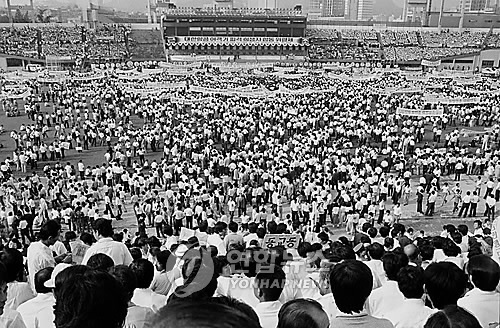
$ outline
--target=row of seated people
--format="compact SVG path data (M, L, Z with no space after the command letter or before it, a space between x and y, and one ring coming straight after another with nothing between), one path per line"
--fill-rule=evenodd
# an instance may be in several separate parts
M339 59L369 60L380 59L379 49L370 48L366 47L358 47L348 46L343 44L317 45L311 44L308 50L309 59L316 60Z
M479 50L475 48L435 48L431 47L427 48L419 47L398 47L390 46L388 47L384 47L384 59L392 61L412 61L426 59L430 60L433 59L437 59L473 53Z

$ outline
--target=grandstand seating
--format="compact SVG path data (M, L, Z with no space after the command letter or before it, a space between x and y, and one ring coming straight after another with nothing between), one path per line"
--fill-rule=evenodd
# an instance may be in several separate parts
M128 46L130 53L131 59L164 59L165 57L164 44L162 38L161 31L155 29L153 30L132 30L128 36Z

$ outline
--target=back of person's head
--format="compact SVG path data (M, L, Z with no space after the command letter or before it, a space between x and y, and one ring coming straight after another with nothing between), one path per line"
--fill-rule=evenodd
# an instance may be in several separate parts
M123 288L117 280L108 273L91 269L86 270L88 271L78 274L69 274L66 278L65 282L61 284L56 279L56 288L54 293L56 300L54 308L55 324L55 328L119 328L123 327L127 313L128 304L128 300ZM70 269L68 268L61 272L58 277L64 272Z
M424 271L424 279L425 289L432 303L434 308L441 309L448 305L452 305L457 304L458 299L463 295L467 284L467 278L465 274L456 264L448 262L431 263Z
M163 232L166 236L170 236L169 237L173 235L174 231L173 232L173 227L169 225L165 225L163 229Z
M329 324L329 318L319 302L311 299L295 299L284 304L281 308L278 314L278 324L277 328L301 328L305 327L310 328L328 328Z
M264 228L260 227L256 230L257 237L261 239L265 237L266 232Z
M367 230L367 234L368 234L371 239L372 237L372 239L376 237L378 233L378 231L375 227L371 227Z
M135 274L131 268L127 266L123 265L117 265L110 269L109 273L120 283L127 296L127 302L133 297L134 292L137 287L137 279Z
M390 228L385 226L381 226L383 227L380 227L379 232L381 236L381 237L385 238L389 236L390 230Z
M500 267L498 263L490 257L486 255L477 255L470 258L467 267L467 273L471 276L471 280L475 287L483 291L491 292L495 290L499 284L500 278Z
M175 258L170 251L166 250L164 250L155 255L158 262L167 272L171 271L174 267L176 262Z
M420 247L420 251L421 255L423 261L431 261L434 255L434 252L435 248L431 245L423 245Z
M151 328L233 328L237 327L242 328L260 328L260 323L243 312L227 305L219 304L209 299L208 300L185 302L180 301L170 302L159 311L152 323Z
M76 239L77 237L76 233L73 231L67 231L64 236L64 237L66 241L70 241Z
M256 233L258 226L256 223L253 222L248 225L248 229L249 233Z
M457 230L463 235L461 236L467 236L468 234L469 229L467 225L463 224L461 224L457 226Z
M249 305L241 301L231 297L221 296L217 297L213 297L209 300L213 303L224 305L234 309L235 311L239 311L246 315L247 316L253 321L259 323L259 318L254 309Z
M269 265L271 266L262 267L255 277L255 296L262 301L277 301L281 295L282 292L285 286L286 276L282 269L278 266L274 265Z
M454 257L458 256L461 252L461 250L452 240L448 239L446 239L443 243L443 251L446 256L450 257Z
M330 285L335 302L338 308L341 312L349 314L360 313L363 309L364 303L371 293L373 285L373 277L371 271L367 265L359 261L353 260L347 260L334 266L330 274Z
M23 256L19 250L11 248L5 248L0 254L0 261L6 266L7 270L7 282L9 283L21 279L23 273L24 267L24 263Z
M377 260L381 260L385 252L385 250L383 246L379 243L377 242L375 242L367 247L368 253L371 259Z
M397 276L397 280L399 289L404 296L408 299L419 299L423 297L424 291L424 271L420 267L412 266L405 266L398 272Z
M103 219L105 218L101 218L95 221L95 230L97 231L100 236L108 238L113 236L113 230L111 220Z
M236 233L238 230L238 224L236 222L232 221L228 224L228 230L234 233Z
M137 288L141 288L144 289L149 287L154 277L154 268L153 264L149 261L145 259L135 259L130 265L130 267L136 276L137 280Z
M51 267L47 267L38 271L35 275L34 279L35 291L39 294L44 294L52 292L52 289L44 286L44 284L51 279L51 276L55 268Z
M60 233L61 227L61 226L57 221L53 220L49 220L43 224L38 234L40 240L47 240L51 238L54 239L58 237Z
M302 242L298 245L297 250L297 252L302 258L306 258L307 257L307 253L309 252L311 248L311 244L308 242Z
M269 232L271 234L276 234L277 232L277 223L274 221L272 221L267 224L268 233Z
M454 232L450 234L452 235L450 236L454 243L459 244L461 244L463 239L463 237L461 233L457 231Z
M215 233L219 234L220 233L224 232L227 228L227 224L224 222L223 222L220 221L215 224L214 229Z
M392 252L391 253L387 253L382 257L383 267L385 272L388 279L394 281L397 279L397 275L400 269L408 265L409 261L408 262L408 257L404 253Z
M437 312L430 316L424 326L424 328L481 328L481 324L479 322L476 317L466 310L458 306L454 305L449 305Z
M84 232L80 235L80 239L84 244L91 245L92 245L94 241L94 238L90 233Z
M404 250L405 255L408 257L409 261L410 261L414 262L418 260L418 257L420 253L418 247L414 244L413 243L405 246L403 250Z
M87 262L87 266L88 266L92 269L98 270L101 271L106 272L115 265L113 259L109 256L105 254L101 253L97 253L91 256L90 256Z
M356 255L354 251L351 247L344 245L340 245L340 246L332 248L332 252L331 257L332 257L332 261L337 262L339 262L343 260L352 260L356 259Z

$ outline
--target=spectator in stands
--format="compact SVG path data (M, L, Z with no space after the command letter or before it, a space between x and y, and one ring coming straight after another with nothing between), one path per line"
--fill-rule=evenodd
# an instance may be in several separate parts
M278 323L277 328L298 328L302 327L319 328L328 328L330 323L328 316L323 309L320 303L310 299L297 299L285 303L281 308L278 315Z
M26 327L20 314L16 311L6 307L5 305L7 300L7 294L8 286L7 288L8 273L7 269L4 264L0 261L0 326L7 328L24 328Z
M447 262L431 263L424 271L424 281L425 289L428 299L433 308L442 309L448 305L456 305L459 298L464 295L467 283L467 278L463 271L454 264Z
M55 299L52 292L52 289L45 286L45 283L51 279L54 268L48 267L37 272L35 276L35 289L37 296L25 302L19 306L17 310L20 313L27 328L35 328L35 322L38 322L38 314L49 311L52 312L55 304Z
M275 328L278 323L278 315L281 308L282 304L279 300L285 286L286 280L286 275L280 267L272 265L271 266L262 268L255 278L255 283L254 292L260 303L254 308L259 318L262 328Z
M135 304L143 307L150 308L152 311L157 312L167 303L167 297L156 293L151 290L150 287L154 277L154 267L152 263L145 259L136 259L130 266L137 279L137 287L134 292L134 294L131 301Z
M388 320L375 318L367 314L363 311L364 305L372 290L373 278L370 269L364 263L354 260L348 260L338 264L333 267L330 277L330 283L333 296L336 304L340 312L330 325L333 327L372 327L389 328L393 327L392 323Z
M480 328L481 326L477 319L470 313L462 308L458 306L454 305L449 305L437 312L430 317L424 326L424 328Z

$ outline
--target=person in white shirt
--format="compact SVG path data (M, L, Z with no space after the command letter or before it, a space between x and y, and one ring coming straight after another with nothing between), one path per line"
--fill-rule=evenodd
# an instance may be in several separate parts
M387 278L383 266L382 260L381 260L383 256L385 251L383 245L377 242L375 242L368 246L367 249L370 260L363 262L368 266L372 272L373 278L373 289L381 287L387 280Z
M150 287L153 292L163 295L168 296L175 288L175 280L181 277L181 273L179 268L175 267L176 262L176 258L170 251L166 250L161 250L155 257L155 264L157 272L155 275Z
M166 304L168 299L166 296L153 292L150 287L154 277L154 267L152 263L145 259L136 259L130 266L137 279L137 287L134 292L133 296L131 300L135 305L143 307L150 308L153 312L157 312Z
M40 241L31 243L27 251L27 258L29 281L32 288L34 291L34 275L39 271L47 267L55 267L57 262L71 262L71 255L63 254L54 258L53 254L50 248L50 246L54 245L59 238L61 227L56 221L50 220L42 225L39 234Z
M286 281L286 276L282 269L276 266L270 266L259 272L255 278L255 282L254 291L255 295L259 300L259 304L256 305L254 309L259 318L262 328L276 328L278 323L278 314L281 308L282 304L279 300Z
M288 302L281 307L278 317L278 328L295 327L305 327L328 328L330 323L327 313L323 309L321 304L314 300L310 299L297 299ZM311 323L316 323L312 327Z
M37 293L36 297L27 301L19 306L17 310L20 314L27 328L35 328L35 321L40 313L49 312L53 312L53 307L55 304L55 300L51 288L45 287L45 283L51 279L54 268L49 267L39 271L35 275L35 289Z
M213 246L217 247L218 252L218 256L225 256L227 252L226 248L224 245L224 240L223 240L226 234L227 230L227 224L223 222L217 222L215 225L214 229L214 233L208 236L207 243L207 247L209 246Z
M474 288L468 292L461 298L459 299L457 304L471 313L477 318L483 328L494 327L500 325L500 293L496 290L500 280L500 265L487 255L477 255L470 258L466 268Z
M26 328L23 320L20 314L15 310L5 307L5 304L7 300L7 275L8 275L6 266L0 261L0 327L5 328Z
M23 255L17 249L11 248L5 248L0 254L0 260L7 268L7 287L8 285L6 307L16 311L19 305L35 297L35 295L29 283L25 282L25 275Z
M397 275L398 286L405 298L401 304L397 306L386 314L385 318L392 322L395 328L423 328L428 318L437 311L426 307L422 298L424 293L424 272L421 268L414 266L407 266L402 268Z
M86 252L82 262L83 265L86 265L88 261L91 256L98 253L102 253L108 255L113 261L115 265L128 265L132 263L132 257L126 245L120 242L112 240L113 230L111 221L101 218L96 221L95 225L98 235L98 241L89 248Z
M131 300L137 287L137 279L132 269L123 265L113 267L110 271L110 273L122 286L127 295L128 303L127 316L126 316L124 328L144 328L151 322L154 312L148 307L144 307L134 304Z
M368 300L368 312L373 316L379 318L385 318L386 314L397 306L400 305L404 298L398 287L397 280L397 274L400 269L408 265L408 259L405 254L399 253L389 253L384 255L382 259L384 270L388 279L380 288L373 290Z
M248 226L248 232L250 233L243 237L246 247L250 245L250 241L259 239L256 233L258 226L256 223L250 223Z

